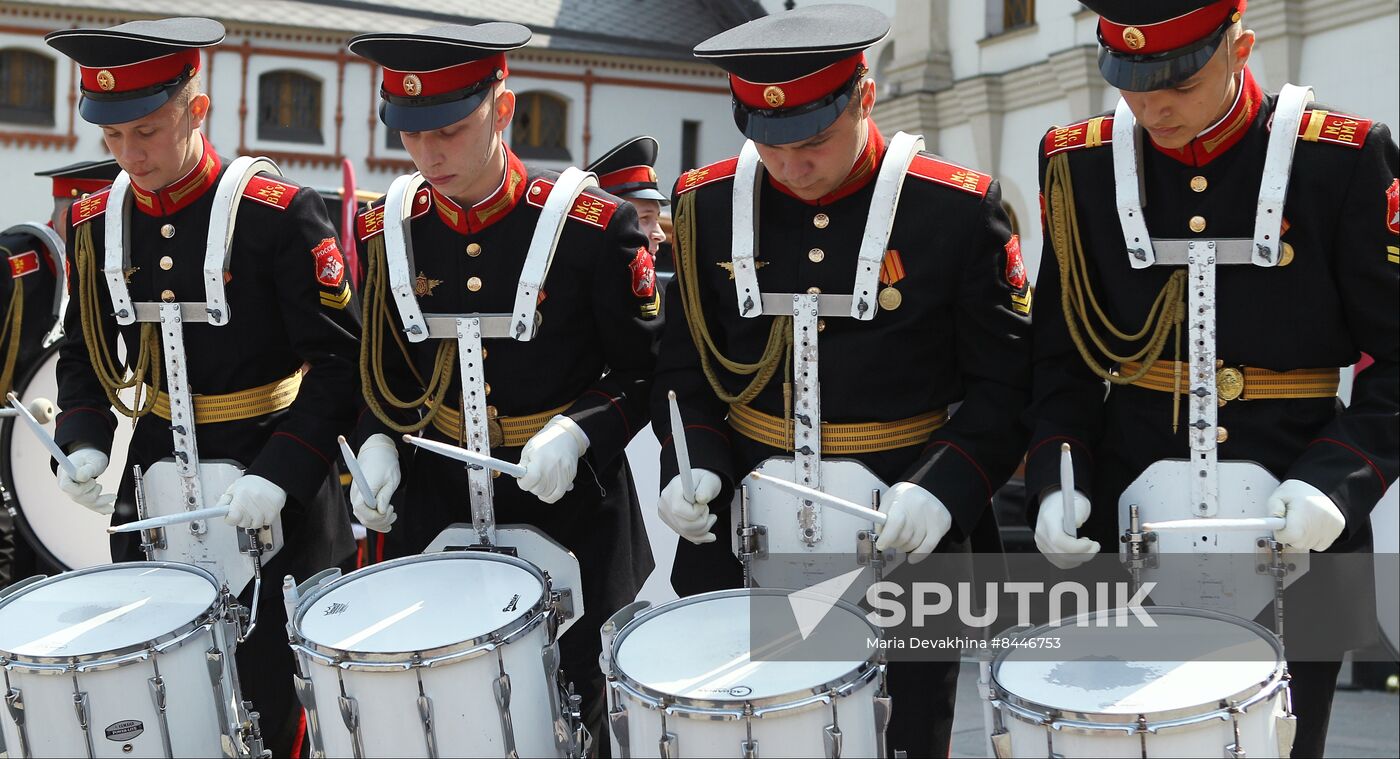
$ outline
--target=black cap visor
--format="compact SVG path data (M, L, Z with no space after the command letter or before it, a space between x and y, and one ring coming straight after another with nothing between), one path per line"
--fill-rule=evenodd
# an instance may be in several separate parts
M669 198L663 194L654 186L636 183L614 187L605 188L605 191L618 197L630 200L653 200L665 205L669 205Z
M1100 37L1099 67L1106 81L1118 89L1133 92L1147 92L1175 87L1199 72L1215 54L1231 23L1229 19L1210 35L1184 47L1161 53L1142 55L1120 53L1109 48Z
M416 132L431 131L445 127L464 119L478 108L490 92L490 85L499 80L494 77L462 90L437 96L412 98L395 96L381 91L380 119L390 128L403 132Z
M741 103L736 98L733 102L733 111L736 125L745 136L760 144L769 145L782 145L809 139L831 126L848 106L854 94L854 84L864 72L859 70L854 78L833 93L822 99L796 108L776 110L752 108Z

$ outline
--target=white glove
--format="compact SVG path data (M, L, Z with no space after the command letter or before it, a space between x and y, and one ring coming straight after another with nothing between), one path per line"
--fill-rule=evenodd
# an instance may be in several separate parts
M1346 522L1342 512L1330 498L1311 484L1298 480L1290 479L1282 483L1268 498L1267 505L1271 516L1285 518L1285 526L1274 533L1276 540L1302 550L1323 551L1333 544L1344 530Z
M517 481L520 489L531 493L544 503L551 504L556 502L572 489L580 458L590 445L586 435L572 419L564 416L554 416L540 431L530 438L522 449L519 464L527 469L526 474Z
M287 495L283 489L266 479L256 475L243 475L233 482L220 499L217 506L230 508L223 521L243 529L256 529L266 527L273 522L285 504Z
M97 479L108 467L109 457L93 447L84 447L67 454L76 469L71 478L63 467L57 469L57 480L59 488L73 501L101 515L109 515L113 513L116 494L103 494Z
M374 496L374 501L366 504L358 482L352 485L350 494L352 509L357 520L367 528L382 533L390 530L397 517L390 500L400 483L401 473L396 445L387 435L381 433L370 436L360 448L356 460L365 477L365 484Z
M909 482L898 482L889 489L883 500L888 503L887 519L880 531L876 546L881 551L891 548L911 553L910 562L917 563L933 550L953 525L951 514L938 498L924 488Z
M1072 536L1065 532L1063 525L1065 506L1063 493L1060 488L1054 488L1041 497L1035 532L1035 544L1051 563L1061 569L1071 569L1089 561L1102 550L1100 544L1088 538ZM1091 512L1091 504L1088 498L1076 489L1073 504L1076 527L1082 527Z
M720 492L722 483L718 475L706 469L691 469L691 477L695 490L693 502L684 498L679 476L673 478L661 492L658 504L658 514L661 520L676 533L695 544L714 542L717 536L710 532L718 517L711 513L708 505Z

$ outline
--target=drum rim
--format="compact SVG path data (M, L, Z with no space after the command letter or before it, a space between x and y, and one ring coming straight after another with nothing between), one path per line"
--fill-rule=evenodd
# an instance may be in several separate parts
M320 585L298 601L290 624L292 648L326 664L351 668L347 665L361 664L375 670L387 667L406 669L444 663L448 659L455 660L492 650L498 646L507 645L541 625L551 612L552 583L549 577L531 562L510 555L484 551L453 551L403 557L369 565ZM543 591L539 599L505 625L473 638L430 649L411 651L371 653L339 649L310 639L303 632L301 622L308 610L329 592L369 575L410 564L458 559L486 560L509 564L528 571L540 581Z
M713 591L689 596L648 608L635 616L619 630L608 653L611 685L622 688L650 708L666 709L667 713L706 719L723 718L761 717L765 714L802 708L818 700L828 700L833 692L839 695L849 694L883 672L882 650L872 646L864 661L839 678L822 684L759 699L729 700L706 699L669 694L639 682L623 670L618 660L621 645L632 632L648 620L669 610L710 600L752 595L787 596L794 591L772 588L750 588ZM853 614L868 625L876 636L883 637L883 631L871 623L860 610L851 603L837 599L834 604Z
M0 599L0 610L19 598L39 589L78 576L121 569L140 568L159 568L183 571L200 576L209 582L214 591L214 599L207 608L192 619L171 631L139 643L94 653L68 656L42 656L22 655L0 649L0 669L16 668L45 671L57 668L65 670L88 671L107 668L145 660L149 654L163 652L200 629L209 627L220 618L226 600L220 585L211 573L196 565L165 561L134 561L107 564L73 570L50 576L27 585Z
M1009 656L1019 652L1015 647L1005 649L993 659L989 673L993 702L1008 705L1013 716L1030 723L1093 732L1127 730L1134 733L1144 730L1151 733L1217 719L1229 712L1229 703L1239 707L1242 713L1259 700L1265 700L1287 685L1286 664L1282 646L1276 635L1258 623L1216 611L1186 607L1155 606L1149 608L1154 613L1205 618L1237 625L1255 633L1274 650L1276 657L1274 670L1269 677L1219 699L1164 710L1116 714L1097 712L1080 712L1045 704L1017 695L1002 684L999 669ZM1086 612L1019 632L1010 637L1018 639L1037 637L1050 630L1069 626L1098 612Z

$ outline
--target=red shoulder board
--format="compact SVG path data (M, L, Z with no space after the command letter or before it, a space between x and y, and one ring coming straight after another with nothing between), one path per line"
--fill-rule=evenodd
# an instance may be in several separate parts
M1080 148L1089 148L1110 144L1112 140L1114 118L1110 117L1097 117L1069 126L1054 129L1047 133L1044 139L1043 152L1047 158L1057 153Z
M76 225L90 220L102 214L105 210L109 195L109 189L104 190L94 193L75 202L72 206L72 223Z
M713 182L728 178L734 175L737 167L738 157L736 156L703 167L692 169L681 175L676 184L676 194L681 194Z
M359 214L356 221L357 237L362 240L367 240L383 231L383 223L384 209L381 205L372 207Z
M617 207L617 203L586 191L579 196L568 214L570 218L576 219L600 229L605 229ZM526 194L527 201L531 205L542 208L555 185L552 181L541 178L533 181Z
M1344 114L1317 109L1313 109L1306 113L1300 123L1298 135L1301 140L1311 142L1325 142L1359 148L1363 146L1372 124L1372 120L1359 118Z
M985 195L992 181L991 176L926 155L920 154L915 156L909 167L909 174L940 184L955 188L979 196Z
M287 209L300 188L262 175L256 175L250 180L243 193L243 197L266 205L284 210Z

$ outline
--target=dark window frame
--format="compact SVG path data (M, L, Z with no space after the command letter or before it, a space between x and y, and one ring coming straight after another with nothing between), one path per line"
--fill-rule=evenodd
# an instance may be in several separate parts
M55 105L56 60L40 52L21 47L0 48L0 122L30 126L56 126Z
M321 79L302 71L291 69L275 69L258 74L257 136L259 140L324 145L325 141L322 126L324 87ZM289 103L283 98L292 98Z
M524 159L559 161L572 161L568 144L569 127L568 123L570 103L565 97L545 90L533 90L516 94L516 108L511 131L511 150ZM557 108L557 114L545 113L547 104ZM548 140L554 144L544 144Z

